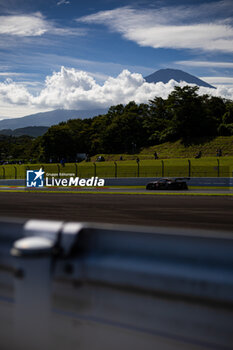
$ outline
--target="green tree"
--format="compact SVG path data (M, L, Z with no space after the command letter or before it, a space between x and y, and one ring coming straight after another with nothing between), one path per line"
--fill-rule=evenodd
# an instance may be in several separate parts
M226 111L224 114L222 118L222 122L219 126L218 131L220 135L224 136L228 136L233 135L233 102L229 101L226 104Z
M148 112L144 120L143 125L147 129L148 137L148 143L152 145L153 144L157 144L167 140L169 137L168 135L171 124L172 114L167 105L167 100L160 97L155 97L154 99L149 101Z
M49 128L47 132L43 135L42 140L42 144L44 151L44 155L47 162L51 159L54 161L59 161L63 158L67 160L74 160L76 153L74 142L74 135L71 129L64 123L60 123L59 125L55 125Z
M132 152L146 144L147 140L147 134L146 130L143 125L143 120L146 109L144 104L138 105L132 101L124 107L124 113L117 114L112 118L111 122L107 127L103 135L103 147L106 153L113 152L113 153Z
M222 121L224 124L229 124L233 123L233 102L228 102L226 105L226 112L223 114Z
M202 97L197 94L198 88L197 86L193 87L188 86L180 87L176 86L173 92L168 96L167 103L167 107L171 111L172 115L172 119L169 127L171 128L173 136L178 139L179 138L188 143L196 137L203 136L207 136L209 132L208 129L208 120L205 115Z

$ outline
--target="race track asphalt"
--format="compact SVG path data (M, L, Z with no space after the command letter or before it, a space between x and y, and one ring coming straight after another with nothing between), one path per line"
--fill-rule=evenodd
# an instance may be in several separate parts
M22 186L0 186L0 192L8 191L17 192L55 192L92 193L96 193L111 194L115 193L128 194L136 194L157 195L160 193L166 195L169 193L175 195L222 195L233 196L233 187L209 187L189 188L189 190L154 190L146 190L146 188L142 186L120 186L98 187L51 187L33 188L29 188Z
M227 232L233 236L233 197L218 196L189 196L152 195L116 194L66 193L0 192L0 217L15 217L47 219L109 223L175 227L217 230L222 230Z

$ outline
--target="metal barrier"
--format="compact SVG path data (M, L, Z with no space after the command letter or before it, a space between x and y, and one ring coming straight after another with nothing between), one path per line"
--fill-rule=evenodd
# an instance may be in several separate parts
M105 350L114 349L133 350L232 349L233 343L233 242L228 233L190 230L178 230L162 228L129 227L121 226L30 220L13 221L0 220L0 337L2 350L29 349Z
M199 188L197 187L206 188L213 188L213 187L221 189L228 189L226 188L233 189L233 178L227 177L221 177L217 178L211 177L194 177L187 181L190 188ZM105 186L146 186L150 181L154 181L160 178L155 177L147 178L142 177L130 178L118 178L112 177L114 178L105 178ZM9 180L5 179L5 180L0 179L0 186L26 186L26 181L22 179L22 180L9 179Z

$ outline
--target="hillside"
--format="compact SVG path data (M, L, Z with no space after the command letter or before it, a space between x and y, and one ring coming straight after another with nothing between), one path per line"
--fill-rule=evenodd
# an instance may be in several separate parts
M204 143L187 146L186 147L182 144L180 140L175 142L168 142L158 145L147 148L144 148L141 152L137 154L103 154L105 160L119 160L120 156L122 155L124 160L129 160L136 159L138 156L141 160L146 159L154 159L154 152L157 152L159 159L180 158L193 158L200 150L203 157L207 157L216 156L216 150L220 148L223 156L233 156L233 136L221 136ZM99 155L96 155L90 159L94 162Z
M194 157L201 150L203 157L216 156L216 150L221 148L223 156L233 156L233 136L220 136L204 143L196 144L188 146L184 146L180 140L173 143L172 142L168 142L155 146L143 149L140 154L141 156L146 155L152 154L156 151L160 158L172 158L176 157L179 158L183 158Z
M0 135L11 136L19 137L20 136L26 135L34 137L42 136L48 129L48 127L44 126L33 126L35 127L31 127L19 128L14 130L10 129L6 129L0 130Z
M38 113L19 118L6 119L0 120L0 129L14 129L26 127L31 126L51 126L67 120L72 119L81 118L81 119L93 117L98 115L107 113L107 109L83 110L67 110L60 109L51 111L48 112Z

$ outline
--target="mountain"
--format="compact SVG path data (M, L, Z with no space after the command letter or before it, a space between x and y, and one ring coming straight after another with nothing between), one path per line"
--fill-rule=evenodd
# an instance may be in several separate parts
M144 79L149 83L155 83L160 82L167 83L172 79L178 82L184 81L184 82L197 85L215 89L215 87L196 77L188 73L181 70L175 69L161 69L148 76L147 75Z
M30 126L49 126L57 124L63 121L67 121L68 119L72 119L81 118L81 119L93 117L98 115L107 113L108 109L83 110L66 110L60 109L58 110L54 110L52 111L39 113L19 118L6 119L0 120L0 129L15 129L22 128Z
M46 126L32 126L34 127L29 127L14 129L16 130L8 129L4 129L0 130L0 135L11 136L17 137L25 135L28 135L34 137L42 136L48 129L48 127Z

